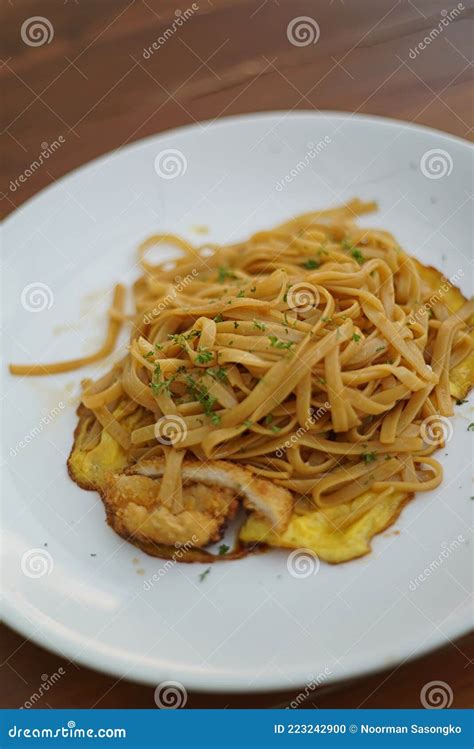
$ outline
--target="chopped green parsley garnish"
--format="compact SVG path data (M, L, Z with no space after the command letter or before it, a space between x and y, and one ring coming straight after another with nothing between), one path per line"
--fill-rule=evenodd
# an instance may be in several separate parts
M229 546L225 544L221 544L218 549L218 554L221 556L225 555L230 549L230 547Z
M359 342L361 338L361 336L359 335L354 333L352 336L352 340L355 342Z
M206 364L211 361L213 355L212 352L205 348L201 348L203 349L198 349L198 355L196 356L196 360L198 364Z
M259 321L255 320L253 322L253 326L258 329L262 331L265 331L267 328L267 326L263 323Z
M157 364L154 370L150 384L150 386L154 395L157 396L163 393L171 397L171 391L170 389L172 384L176 378L177 374L174 375L167 380L161 378L161 369L159 364Z
M360 265L364 263L365 259L360 250L356 248L353 248L351 252L352 257L356 260L356 262L360 264Z
M287 342L280 340L277 336L272 335L268 336L269 340L270 340L271 346L280 349L290 349L294 344L294 342L289 341Z
M200 582L203 582L212 569L210 567L203 572L199 574L199 578Z
M313 259L309 259L302 264L302 268L303 267L309 270L315 269L319 268L319 263L315 260Z
M192 376L188 375L186 378L186 383L188 392L191 396L193 398L199 402L205 414L211 418L212 423L216 424L220 422L220 415L213 411L213 407L216 402L216 398L212 396L204 386L200 383L196 382Z
M367 464L371 463L377 459L377 456L375 452L367 452L365 453L361 453L361 457L363 461Z
M198 350L198 353L196 357L196 362L202 364L208 363L213 357L213 353L209 350L204 348Z
M223 267L218 268L218 279L219 283L223 283L227 279L235 279L236 277L234 273L227 268Z
M182 348L186 348L186 343L193 338L200 336L200 332L196 330L192 330L187 333L169 334L168 337L171 340L176 344L181 346Z
M222 381L227 380L227 372L225 368L223 367L219 367L214 369L210 367L207 371L207 374L209 374L215 379L220 380Z

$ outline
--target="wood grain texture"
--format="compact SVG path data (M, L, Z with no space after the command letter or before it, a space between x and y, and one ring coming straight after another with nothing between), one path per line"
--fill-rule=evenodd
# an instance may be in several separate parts
M432 681L444 681L453 692L452 708L467 708L473 706L474 637L468 636L424 657L358 680L325 688L318 688L305 694L304 689L288 692L242 695L188 693L187 708L256 708L287 707L301 694L297 704L302 708L421 708L420 693L424 685ZM0 703L1 707L29 707L33 695L38 692L45 677L60 673L59 680L33 706L39 708L155 708L154 688L117 679L73 664L28 642L7 627L2 627L2 654L6 660L0 669L1 682Z
M3 91L2 126L5 157L0 164L3 216L66 173L100 155L145 136L185 124L246 112L301 109L365 112L419 123L473 139L472 2L464 1L464 10L419 52L417 46L441 23L444 0L278 0L201 0L188 18L177 25L178 17L194 6L163 0L41 0L18 0L4 7L2 22L4 58L0 73ZM80 667L37 647L4 626L2 631L2 707L21 707L38 689L44 676L65 669L60 681L36 703L38 707L115 708L154 707L153 690ZM428 681L443 680L454 690L453 707L467 707L474 702L473 685L474 637L467 637L423 658L336 688L311 692L301 707L420 707L420 690ZM188 707L266 707L290 703L295 694L220 696L191 694ZM317 43L302 47L291 45L287 37L287 24L298 15L316 18L321 32ZM22 23L40 13L50 21L54 32L50 43L32 47L21 39ZM20 181L45 146L59 140L65 140L42 166ZM163 34L168 37L158 50L146 52Z

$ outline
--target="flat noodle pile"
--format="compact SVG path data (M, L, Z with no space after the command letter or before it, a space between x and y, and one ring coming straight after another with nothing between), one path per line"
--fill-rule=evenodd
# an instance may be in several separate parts
M135 522L122 517L124 535L140 537L140 525L146 524L143 539L172 544L172 532L162 538L157 517L149 527L150 511L161 508L177 519L175 543L184 544L179 523L191 506L182 470L196 461L214 466L222 460L287 491L298 512L342 506L370 492L370 507L396 492L430 491L442 482L442 466L431 456L443 440L433 439L433 421L453 414L449 373L469 355L474 345L467 324L474 311L472 300L452 314L441 297L426 309L429 292L416 261L406 254L387 231L358 228L355 216L375 209L376 205L355 200L336 209L307 213L268 231L259 231L247 241L227 246L209 244L199 248L174 235L153 235L139 247L142 275L133 287L135 311L128 354L106 375L84 389L81 415L81 450L93 451L105 433L120 446L120 472L138 474L132 466L156 466L136 481L126 503L145 504L148 512ZM70 363L11 367L15 374L42 374L65 371L97 360L112 351L121 323L129 319L123 312L124 290L120 285L115 291L107 340L97 355ZM149 249L163 243L180 251L177 260L153 264L147 257ZM287 512L271 520L281 533L289 523ZM219 537L218 531L199 538L210 541ZM247 505L262 515L255 498ZM160 477L152 492L146 482ZM237 481L233 492L246 494Z

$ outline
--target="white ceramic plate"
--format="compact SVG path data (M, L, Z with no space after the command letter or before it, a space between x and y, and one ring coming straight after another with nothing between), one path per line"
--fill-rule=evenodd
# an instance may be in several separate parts
M312 679L324 683L382 668L415 656L465 633L470 624L470 552L468 538L472 491L469 464L469 404L457 409L452 437L442 455L446 480L435 492L419 495L403 512L394 529L375 538L371 555L341 566L321 565L318 573L298 580L287 572L287 553L276 551L217 566L200 582L203 565L176 565L162 575L163 561L143 555L107 527L97 494L80 490L68 477L65 464L76 419L71 397L77 399L80 378L105 371L103 365L51 378L23 379L4 375L4 497L6 622L31 639L76 661L124 677L154 684L172 678L193 689L249 691L296 688ZM171 229L199 242L196 226L210 226L209 240L228 242L302 212L339 203L354 196L379 200L381 212L364 220L391 230L410 253L451 275L458 273L464 293L469 293L472 222L472 155L469 144L428 129L372 117L301 112L242 116L185 128L148 138L81 168L42 192L7 220L5 228L5 361L48 361L90 351L102 337L110 287L119 279L129 282L138 274L134 265L136 244L153 231Z

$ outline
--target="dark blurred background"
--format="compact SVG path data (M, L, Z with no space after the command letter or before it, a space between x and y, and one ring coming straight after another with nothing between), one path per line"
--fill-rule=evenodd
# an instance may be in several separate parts
M2 139L5 156L1 162L1 212L3 217L51 182L97 156L148 135L197 121L262 110L322 109L377 114L427 125L471 140L473 135L473 2L447 4L436 0L204 0L195 3L151 0L4 0L2 14ZM21 707L45 677L65 668L60 682L35 707L154 707L153 689L98 674L44 651L5 627L1 628L1 707ZM420 707L420 688L430 680L443 679L454 691L453 707L468 707L473 701L474 638L468 637L414 662L351 683L311 693L302 707ZM187 707L267 707L287 704L295 695L210 696L190 694ZM20 184L12 184L46 145L61 143L45 164ZM288 39L288 24L303 15L316 22L318 31L313 36ZM455 8L458 12L448 24L442 22ZM34 16L44 19L35 27L31 24ZM433 34L441 23L443 32Z

